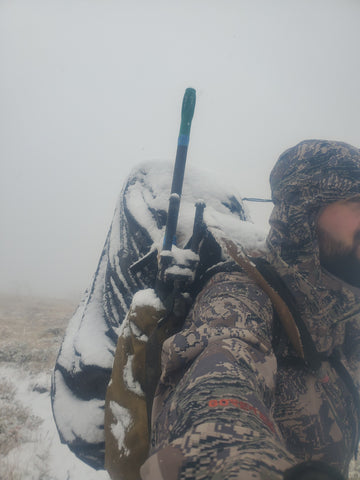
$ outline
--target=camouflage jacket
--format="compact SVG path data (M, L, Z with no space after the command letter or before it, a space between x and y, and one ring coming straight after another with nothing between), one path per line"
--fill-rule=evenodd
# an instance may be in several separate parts
M269 298L247 275L236 272L217 274L211 279L198 297L182 331L165 341L162 354L162 374L153 406L150 456L141 469L141 476L144 480L161 479L250 479L280 478L284 470L302 460L317 459L325 460L346 474L350 460L357 447L359 420L353 395L341 377L328 361L323 362L321 376L317 376L299 363L288 359L294 356L289 343L282 348L281 358L276 358L272 346L273 311ZM295 298L297 308L319 352L328 357L336 350L357 387L360 355L360 291L337 279L320 267L316 233L316 218L321 208L329 203L358 194L360 183L360 151L343 143L315 140L303 142L282 154L270 177L274 206L270 222L271 230L267 240L269 260Z

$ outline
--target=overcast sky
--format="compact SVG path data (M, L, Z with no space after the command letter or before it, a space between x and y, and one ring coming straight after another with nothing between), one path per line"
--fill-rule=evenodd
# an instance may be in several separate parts
M360 2L356 0L16 0L0 0L0 291L77 298L88 285L95 270L123 181L136 163L156 159L174 159L179 128L180 110L184 90L190 86L198 91L188 157L189 164L202 166L235 182L244 196L269 195L268 178L271 168L281 152L305 138L321 138L341 140L360 147L360 27Z

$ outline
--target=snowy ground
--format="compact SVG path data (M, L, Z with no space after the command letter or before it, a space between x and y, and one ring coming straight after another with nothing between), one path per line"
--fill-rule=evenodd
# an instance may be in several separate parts
M76 458L67 447L60 443L52 415L50 401L50 390L51 372L65 328L76 306L76 302L12 297L0 295L0 480L109 480L109 476L103 471L97 472ZM353 463L350 479L360 480L360 466Z
M97 472L76 458L67 447L61 444L53 421L50 400L50 390L51 372L66 325L76 305L71 302L12 297L0 295L0 476L2 480L108 480L109 476L104 472Z

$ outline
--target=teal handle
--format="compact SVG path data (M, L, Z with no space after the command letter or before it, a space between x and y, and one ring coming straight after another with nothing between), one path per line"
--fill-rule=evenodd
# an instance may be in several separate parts
M183 135L189 137L192 119L193 119L194 112L196 100L196 93L195 89L191 88L187 88L184 95L183 99L181 115L181 121L179 137Z

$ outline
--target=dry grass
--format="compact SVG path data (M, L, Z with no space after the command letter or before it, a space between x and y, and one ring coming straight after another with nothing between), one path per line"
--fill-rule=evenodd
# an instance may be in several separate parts
M18 401L14 400L15 388L14 384L8 381L3 381L0 385L0 454L5 455L15 447L21 443L26 442L28 438L27 432L31 432L39 426L42 421L40 418L30 414L29 410L21 405Z
M33 372L42 372L48 369L52 369L68 322L76 307L75 303L62 300L40 299L29 297L17 297L0 294L0 363L15 364Z
M0 366L14 367L34 376L36 382L32 385L32 389L41 392L49 390L50 382L50 373L53 368L67 324L76 306L75 302L25 297L17 297L0 294ZM33 414L15 398L16 386L10 379L0 381L0 478L12 480L23 480L24 469L18 470L15 462L8 461L6 456L15 448L30 442L34 442L34 436L42 420ZM38 451L33 461L39 464L37 468L38 479L48 479L47 472L47 452ZM44 373L43 378L39 373Z

